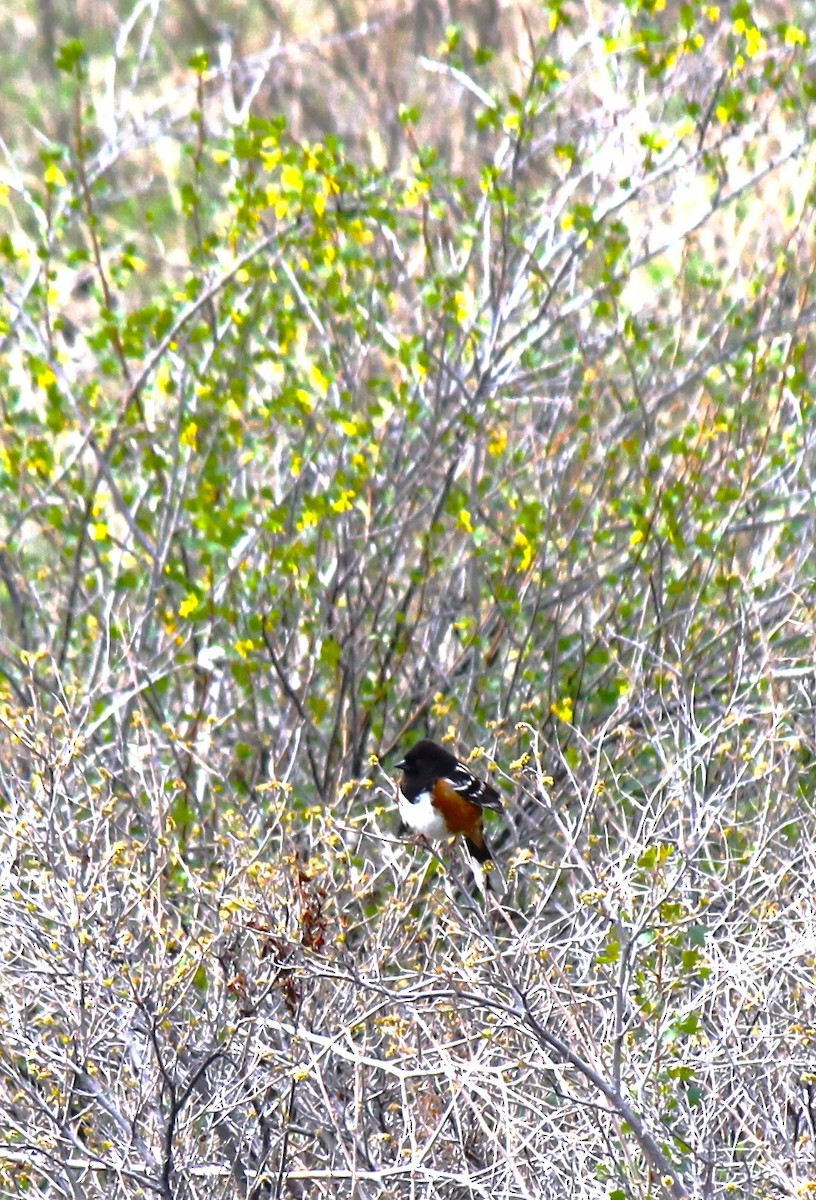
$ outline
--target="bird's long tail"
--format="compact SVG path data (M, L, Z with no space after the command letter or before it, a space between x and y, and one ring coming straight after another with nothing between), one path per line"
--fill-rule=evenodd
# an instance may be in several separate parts
M486 839L482 835L480 843L466 836L465 841L467 849L472 861L471 866L478 886L483 892L489 891L498 896L503 890L503 883L501 875L498 870ZM485 864L491 865L485 870Z

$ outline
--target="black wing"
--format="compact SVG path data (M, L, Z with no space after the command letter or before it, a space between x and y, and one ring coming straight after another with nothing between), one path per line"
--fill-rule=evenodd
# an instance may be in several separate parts
M491 809L498 812L502 811L502 804L498 793L492 786L478 778L462 763L457 762L450 774L446 778L455 791L481 807Z

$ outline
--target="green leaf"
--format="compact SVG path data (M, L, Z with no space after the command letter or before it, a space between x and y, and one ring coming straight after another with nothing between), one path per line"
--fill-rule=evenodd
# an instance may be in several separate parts
M616 963L620 960L621 952L621 947L619 941L612 937L607 943L603 950L597 956L597 962L606 965L611 965Z
M79 78L83 78L86 61L86 55L84 43L78 39L72 39L62 45L56 55L55 62L57 69L69 74L73 74Z
M203 49L194 53L188 60L188 65L199 74L203 74L208 70L210 63L208 53Z
M341 659L342 651L340 644L334 638L325 638L322 643L320 653L320 660L323 665L332 669L336 668Z

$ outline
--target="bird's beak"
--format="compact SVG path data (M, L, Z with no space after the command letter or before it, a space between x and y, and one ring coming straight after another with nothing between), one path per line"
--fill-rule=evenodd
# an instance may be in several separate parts
M405 760L402 760L394 765L394 770L405 770Z

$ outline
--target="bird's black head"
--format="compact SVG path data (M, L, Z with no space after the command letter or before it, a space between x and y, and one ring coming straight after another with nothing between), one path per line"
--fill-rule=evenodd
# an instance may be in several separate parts
M402 770L408 777L421 775L425 773L440 775L448 775L457 763L457 759L447 750L431 740L423 739L413 745L406 753L404 759L395 765L395 769Z

